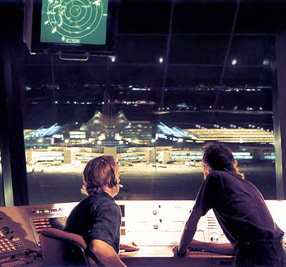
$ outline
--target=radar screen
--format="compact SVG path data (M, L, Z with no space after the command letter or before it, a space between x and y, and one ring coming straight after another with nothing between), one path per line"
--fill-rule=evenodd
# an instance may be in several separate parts
M108 0L42 0L41 29L40 42L49 42L67 44L81 44L104 45L106 44L106 29L108 6Z

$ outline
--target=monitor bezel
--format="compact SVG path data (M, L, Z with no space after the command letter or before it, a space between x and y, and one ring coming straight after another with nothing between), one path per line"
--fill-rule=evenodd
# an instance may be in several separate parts
M117 34L118 14L119 4L119 0L108 0L108 13L106 25L106 42L104 45L94 44L72 44L68 43L46 42L41 42L41 30L42 8L42 0L33 0L32 11L32 20L31 25L29 25L31 31L30 36L30 45L29 49L32 54L36 53L61 54L72 54L95 55L114 55L115 46ZM29 47L29 42L27 42L27 43Z

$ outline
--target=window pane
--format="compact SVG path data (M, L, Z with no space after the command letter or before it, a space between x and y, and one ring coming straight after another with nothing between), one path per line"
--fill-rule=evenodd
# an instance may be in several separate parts
M4 192L3 191L3 181L2 166L2 156L1 147L1 143L0 145L0 175L1 179L0 186L0 192ZM2 193L1 193L0 202L0 206L4 206L3 197L2 198Z
M203 179L201 161L204 144L211 141L223 142L231 146L242 173L260 189L266 199L276 199L273 136L272 85L273 76L270 65L274 42L272 32L266 24L259 27L254 23L247 33L247 24L254 9L243 3L237 21L237 32L230 36L236 4L203 5L198 2L176 1L171 30L173 35L169 36L171 7L171 1L136 1L130 2L121 1L119 21L119 32L117 40L115 58L92 57L86 62L60 60L57 56L45 55L30 56L27 52L22 52L25 59L25 81L23 85L23 106L26 153L30 200L31 204L77 201L83 198L80 191L84 166L90 159L105 154L113 155L120 166L121 181L124 185L117 199L195 199L199 187ZM265 15L266 10L261 6L259 12Z

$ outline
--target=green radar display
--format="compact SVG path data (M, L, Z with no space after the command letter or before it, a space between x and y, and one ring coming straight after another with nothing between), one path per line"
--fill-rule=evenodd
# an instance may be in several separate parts
M40 42L47 42L71 44L81 44L104 45L106 44L106 29L108 6L108 0L42 0L41 29Z

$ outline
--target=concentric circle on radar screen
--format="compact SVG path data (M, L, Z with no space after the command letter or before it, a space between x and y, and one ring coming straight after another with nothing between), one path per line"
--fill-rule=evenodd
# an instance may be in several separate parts
M103 5L101 0L48 0L48 3L46 13L48 18L48 22L51 27L51 33L57 33L61 35L62 42L63 40L64 42L67 38L78 39L85 37L91 34L96 30L100 23L103 17Z

